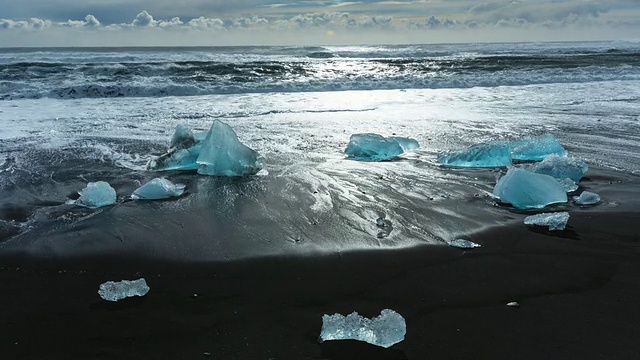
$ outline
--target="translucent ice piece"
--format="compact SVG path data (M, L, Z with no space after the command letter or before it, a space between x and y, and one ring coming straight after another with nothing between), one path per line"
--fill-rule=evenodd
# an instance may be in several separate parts
M554 178L548 175L534 173L515 167L511 167L504 176L501 177L494 188L493 194L498 197L503 201L510 203L516 208L525 209L529 209L542 208L550 204L567 202L567 197L566 192L562 185Z
M355 134L351 135L349 143L346 148L345 152L349 158L356 160L369 161L376 161L389 160L403 153L404 151L401 145L395 140L391 138L386 138L380 135L371 133L364 133L362 134Z
M175 184L164 178L155 178L142 186L135 190L131 196L133 199L140 200L150 200L165 199L173 197L177 197L183 194L185 189L185 184Z
M566 179L557 179L557 180L565 190L567 192L572 192L578 189L579 187L574 181L568 178L564 178Z
M531 166L528 170L533 172L552 176L557 179L563 179L568 178L577 184L587 171L588 167L582 160L572 157L563 157L553 154L548 156L542 161Z
M449 246L464 249L471 249L481 247L481 245L465 239L455 239L453 240L448 240L446 241Z
M80 195L79 199L74 203L78 205L90 208L96 208L111 205L116 202L116 191L106 181L100 181L96 182L89 182L85 188L78 192Z
M419 148L420 146L417 140L409 138L401 137L390 137L388 138L397 141L405 153L406 152L411 151Z
M533 137L527 137L520 139L510 141L512 159L516 160L527 161L539 161L552 154L555 154L561 156L566 156L567 152L558 140L551 135L543 135L545 136Z
M219 176L237 176L254 175L260 171L263 167L260 155L239 141L236 134L230 126L220 121L215 120L206 138L202 143L202 148L196 163L201 165L198 169L199 174Z
M528 225L548 226L550 230L564 230L568 221L570 216L568 212L556 212L552 213L543 213L529 216L524 219L524 223Z
M176 129L173 136L170 144L170 148L187 149L195 145L196 143L192 130L185 125L177 125Z
M365 318L354 312L346 316L340 314L328 315L324 314L322 319L323 323L319 340L322 342L330 340L356 340L387 348L399 342L403 341L406 334L406 323L403 317L393 310L387 309L383 309L380 315L371 319Z
M128 297L139 296L143 296L147 294L150 289L147 284L144 278L141 278L133 281L125 280L119 282L109 281L102 284L99 287L98 293L102 299L109 301L118 301Z
M573 199L576 204L581 205L591 205L596 204L601 201L601 197L597 194L592 192L587 191L583 191L580 195L581 196L574 196Z
M492 167L506 167L512 163L509 144L502 142L490 142L488 143L481 143L473 145L466 149L460 150L454 150L440 155L437 159L438 163L444 166L453 167L483 168Z
M185 170L196 170L200 166L196 161L200 152L201 145L196 145L187 149L172 149L167 153L162 155L157 158L150 161L147 165L147 169L153 171Z

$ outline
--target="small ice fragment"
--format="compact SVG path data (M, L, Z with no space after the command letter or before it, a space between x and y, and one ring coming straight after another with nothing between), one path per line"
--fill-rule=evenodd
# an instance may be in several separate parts
M441 165L451 167L481 168L496 167L505 167L511 164L512 160L508 144L503 142L491 142L487 143L481 143L473 145L466 149L460 150L455 150L447 152L438 156L437 160Z
M133 199L140 200L150 200L165 199L173 197L177 197L183 194L185 189L185 184L175 184L164 178L155 178L135 190L131 196Z
M506 304L506 306L511 307L516 307L516 308L520 306L521 305L517 302L510 302Z
M601 201L601 197L597 194L592 192L587 191L583 191L580 195L581 196L574 196L573 199L576 204L581 205L591 205L596 204Z
M513 140L510 143L512 157L514 160L529 161L539 161L552 154L556 154L560 156L566 156L567 152L557 139L551 135L544 135L546 136L529 137Z
M383 309L380 315L371 319L365 318L354 312L346 316L340 314L328 315L323 315L323 322L319 341L322 342L330 340L356 340L387 348L399 342L403 341L406 334L406 323L403 317L393 310L387 309Z
M406 152L411 151L419 148L420 146L417 140L410 138L401 137L397 137L393 136L388 138L397 141L405 153Z
M481 245L465 239L456 239L452 240L446 240L446 241L449 246L464 249L470 249L477 248L481 247Z
M384 218L381 217L376 220L376 225L379 227L383 227L385 226L385 222Z
M528 216L524 219L524 223L528 225L548 226L550 231L557 230L564 230L566 226L570 216L568 212L555 212L553 213L544 213Z
M196 162L201 165L198 169L198 174L217 176L238 176L255 175L263 168L262 159L258 153L240 142L235 132L229 125L218 120L215 120L202 144L202 148Z
M349 143L344 151L350 159L366 161L375 161L390 160L403 153L404 151L401 145L395 140L391 138L386 138L380 135L371 133L365 133L361 134L355 134L351 135Z
M78 200L74 203L80 206L91 208L97 208L110 205L115 204L116 200L116 191L106 181L99 181L97 182L89 182L85 188L78 192L80 196Z
M503 201L510 203L516 208L525 209L531 209L542 208L550 204L567 202L567 197L565 189L557 180L550 176L546 175L533 173L516 167L511 167L504 176L501 177L494 188L493 194L498 197Z
M566 179L557 179L558 181L565 190L567 193L572 192L578 189L579 187L574 181L568 178L564 178Z
M125 280L119 282L109 281L100 285L98 293L102 299L109 301L118 301L128 297L139 296L143 296L147 294L150 289L147 284L144 278L141 278L133 281Z
M542 161L530 167L528 170L536 173L549 175L557 179L563 179L568 178L577 184L587 171L588 167L582 160L572 157L561 157L556 154L553 154L548 156Z

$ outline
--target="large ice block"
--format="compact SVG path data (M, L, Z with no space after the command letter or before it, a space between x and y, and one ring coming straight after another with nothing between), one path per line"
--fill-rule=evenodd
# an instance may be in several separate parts
M155 178L135 190L131 196L133 199L140 200L152 200L165 199L173 197L177 197L183 194L185 189L185 184L175 184L167 179L163 178Z
M582 160L572 157L563 157L553 154L548 156L542 161L533 165L528 169L531 171L537 173L549 175L560 180L569 178L577 184L589 168Z
M511 155L514 160L527 161L539 161L552 154L555 154L561 156L566 156L567 152L558 140L551 135L543 135L545 136L529 137L513 140L510 142L511 150Z
M85 188L78 192L80 196L76 201L75 204L90 208L96 208L111 205L116 202L116 191L106 181L99 181L97 182L89 182Z
M440 155L437 159L438 163L444 166L453 167L482 168L505 167L511 164L512 160L508 143L496 141L496 142L481 143L473 145L466 149L450 151Z
M216 119L202 144L202 148L196 163L201 165L198 169L198 174L218 176L238 176L253 175L259 172L263 167L262 161L260 155L255 151L240 142L234 130L228 125Z
M406 334L406 323L404 318L394 310L384 309L380 315L371 319L365 318L354 312L346 316L340 314L328 315L323 315L323 322L319 341L338 340L356 340L387 348L399 342L403 341Z
M98 293L102 299L109 301L118 301L128 297L139 296L143 296L147 294L150 289L147 284L144 278L130 281L128 280L123 280L118 282L110 281L104 283L99 286Z
M201 147L201 138L195 137L191 129L184 125L178 125L174 133L170 144L170 148L168 152L150 161L147 165L147 170L157 171L180 170L196 170L200 166L196 161L199 155ZM197 136L202 136L198 132Z
M389 160L403 153L404 151L398 141L391 138L386 138L380 135L371 133L364 133L360 134L355 134L351 135L350 140L345 150L345 152L349 158L356 160L369 161L378 161Z
M504 176L499 179L492 193L503 201L510 203L516 208L525 209L529 209L542 208L550 204L567 202L567 197L566 192L562 185L554 178L548 175L534 173L515 167L511 167Z
M601 197L597 194L592 192L587 191L583 191L579 196L574 196L573 199L576 204L581 205L591 205L596 204L601 201Z
M564 230L568 221L570 216L568 212L555 212L553 213L544 213L528 216L524 219L524 223L528 225L547 226L549 227L549 230Z

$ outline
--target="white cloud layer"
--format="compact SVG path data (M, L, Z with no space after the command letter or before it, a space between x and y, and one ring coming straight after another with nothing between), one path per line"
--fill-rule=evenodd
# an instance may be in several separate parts
M425 16L410 14L365 14L354 8L355 13L341 10L361 6L364 2L328 2L341 5L328 8L339 11L309 12L287 15L258 15L222 17L199 16L184 20L178 17L156 18L147 10L143 10L126 22L104 23L95 15L86 15L83 20L57 21L39 18L17 19L0 19L0 46L25 46L172 45L260 45L295 44L440 42L575 40L629 39L630 30L640 30L640 21L627 14L636 10L640 16L640 6L630 6L626 0L613 1L607 5L591 1L566 1L559 5L543 1L536 7L530 2L518 1L485 3L472 5L462 0L451 0L460 6L466 4L465 16L455 15ZM425 3L418 0L401 2L406 6ZM271 4L270 8L293 6L292 2L285 4ZM626 16L621 16L612 9L625 9Z

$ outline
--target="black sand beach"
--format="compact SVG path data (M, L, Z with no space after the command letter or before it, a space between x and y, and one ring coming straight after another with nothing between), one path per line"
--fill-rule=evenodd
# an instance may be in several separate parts
M637 359L640 352L640 311L637 305L640 294L639 200L636 177L591 170L581 184L603 196L603 204L594 207L572 208L568 229L556 233L518 223L490 228L469 236L483 247L469 251L437 245L425 245L406 249L357 251L308 256L275 256L213 262L165 261L143 256L126 247L121 254L76 256L64 258L39 257L32 254L0 253L0 355L4 359L467 359ZM387 349L353 341L317 342L323 314L358 312L370 318L385 308L394 309L407 319L407 339ZM144 297L110 303L98 298L98 284L110 280L132 279L144 276L152 290ZM501 210L517 219L523 214ZM505 306L514 300L520 307Z

